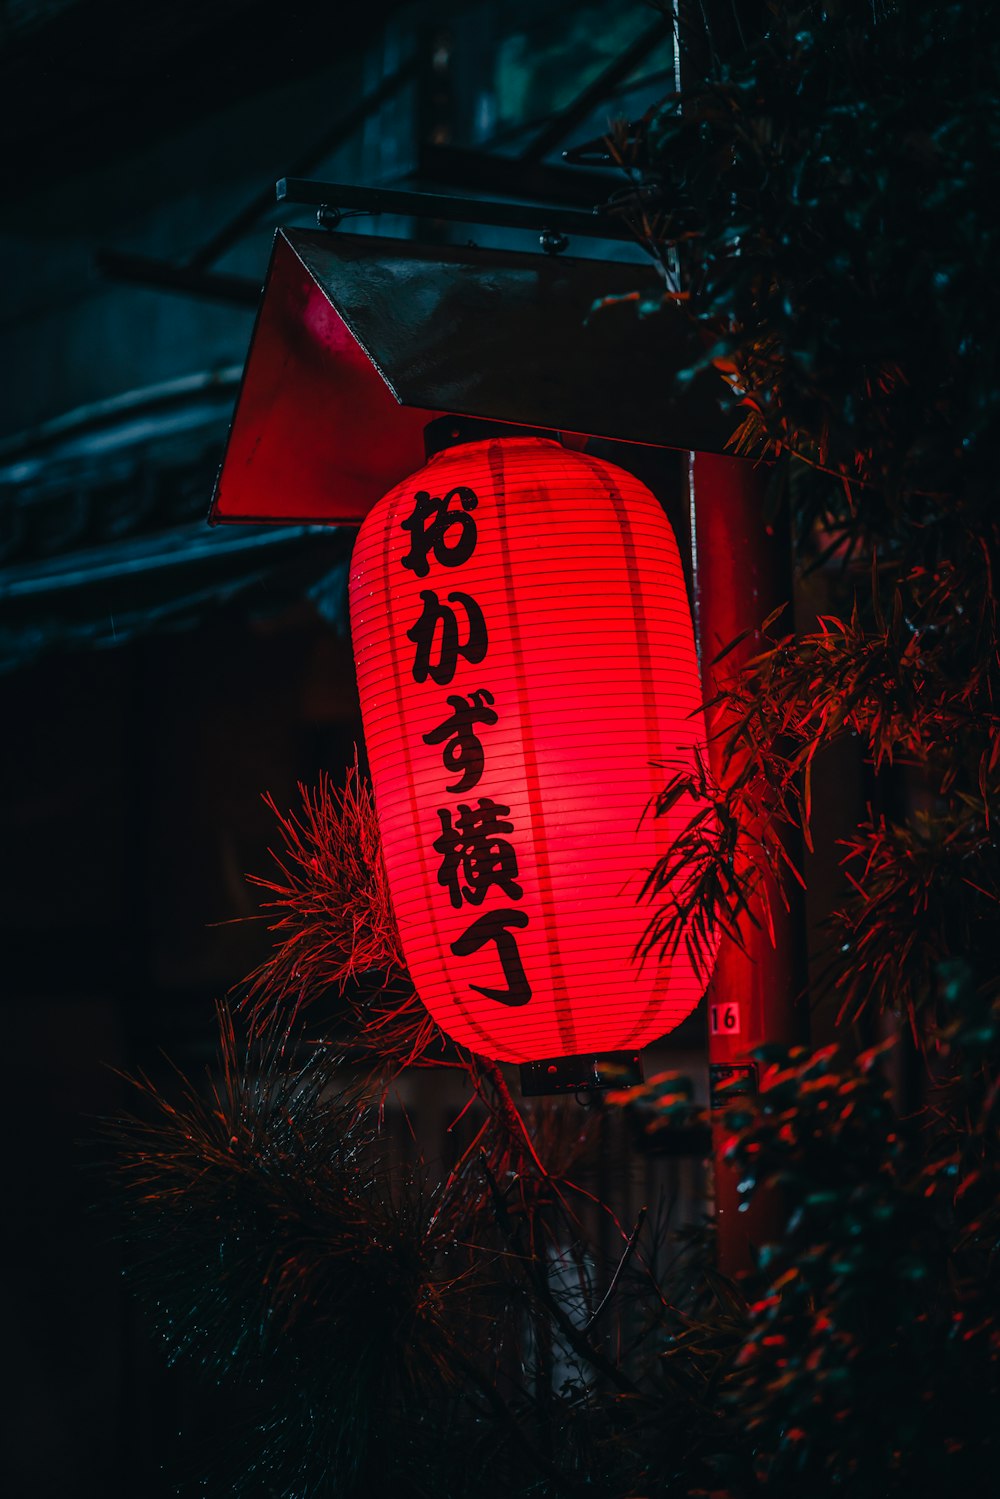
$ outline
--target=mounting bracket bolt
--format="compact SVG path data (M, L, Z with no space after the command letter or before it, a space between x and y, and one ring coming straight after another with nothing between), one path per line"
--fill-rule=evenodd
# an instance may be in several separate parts
M546 229L540 234L539 241L540 247L546 254L555 256L561 254L568 248L569 240L567 235Z

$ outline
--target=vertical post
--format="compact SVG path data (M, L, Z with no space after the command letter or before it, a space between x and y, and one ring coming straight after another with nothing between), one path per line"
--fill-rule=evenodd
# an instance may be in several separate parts
M744 921L740 931L745 947L723 936L708 995L710 1081L713 1095L713 1145L719 1269L731 1276L752 1266L752 1247L777 1237L781 1228L780 1204L773 1194L756 1194L749 1205L739 1195L734 1171L724 1162L723 1108L714 1108L716 1090L722 1083L753 1088L756 1080L749 1053L764 1042L791 1044L804 1038L804 1010L795 1003L804 986L804 918L800 894L789 891L790 911L773 891L774 942L766 928ZM767 529L762 514L767 470L740 459L703 453L689 455L689 490L696 625L706 701L711 701L719 690L762 645L758 628L764 617L792 596L791 546L786 526ZM721 736L726 726L724 707L708 713L709 755L713 774L724 780ZM720 651L747 628L754 631L716 667L711 664Z

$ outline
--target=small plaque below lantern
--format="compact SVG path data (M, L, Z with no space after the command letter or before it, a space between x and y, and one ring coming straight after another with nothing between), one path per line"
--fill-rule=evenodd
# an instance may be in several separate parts
M753 1097L757 1095L757 1069L755 1064L727 1064L711 1063L709 1070L710 1094L710 1108L714 1112L727 1108L738 1098L746 1096Z
M616 1052L598 1056L591 1054L565 1056L522 1064L520 1069L521 1091L523 1096L534 1096L634 1087L643 1081L641 1058L639 1052Z

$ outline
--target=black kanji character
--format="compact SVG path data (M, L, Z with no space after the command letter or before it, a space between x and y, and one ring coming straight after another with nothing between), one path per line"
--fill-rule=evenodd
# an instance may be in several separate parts
M459 815L453 828L451 810L438 809L443 834L432 845L442 858L437 881L448 889L452 906L460 908L464 897L471 904L480 905L491 885L497 884L510 899L521 900L524 891L516 882L518 871L516 851L511 843L498 835L513 831L513 824L508 820L510 808L485 797L479 797L477 809L467 804L459 804Z
M474 983L468 986L490 999L512 1007L522 1006L530 1000L532 991L523 966L516 939L509 928L525 928L530 918L523 911L499 908L481 914L450 947L455 956L465 957L478 951L490 941L495 942L507 989L488 988Z
M452 681L460 655L473 664L483 661L487 651L488 637L484 616L478 603L466 593L456 591L447 595L449 604L460 604L465 611L468 623L468 640L463 644L459 644L459 628L455 611L441 603L435 591L425 590L420 592L424 607L419 619L406 634L417 646L412 672L415 681L422 684L428 677L441 686ZM441 628L436 660L432 660L439 624Z
M422 738L427 745L434 745L447 740L442 756L446 768L453 772L462 772L461 779L446 789L453 794L465 793L478 783L482 775L484 764L484 754L481 742L474 730L476 724L494 725L498 720L498 715L491 705L495 702L493 694L485 689L477 689L467 697L452 695L446 699L453 710L451 716Z
M466 562L474 550L477 538L477 525L470 513L479 504L475 492L462 485L451 490L442 497L435 497L424 491L416 492L413 512L400 525L411 534L411 549L402 562L402 566L411 570L419 577L426 577L429 571L428 554L432 552L436 561L445 567L457 567ZM449 508L452 499L457 499L462 508L453 510ZM449 531L453 537L449 543Z

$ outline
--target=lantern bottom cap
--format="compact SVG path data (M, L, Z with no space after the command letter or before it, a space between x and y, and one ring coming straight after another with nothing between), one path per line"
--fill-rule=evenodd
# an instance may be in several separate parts
M570 1093L586 1090L600 1090L631 1087L643 1081L641 1054L636 1050L598 1053L591 1052L522 1063L520 1069L521 1091L523 1096Z

